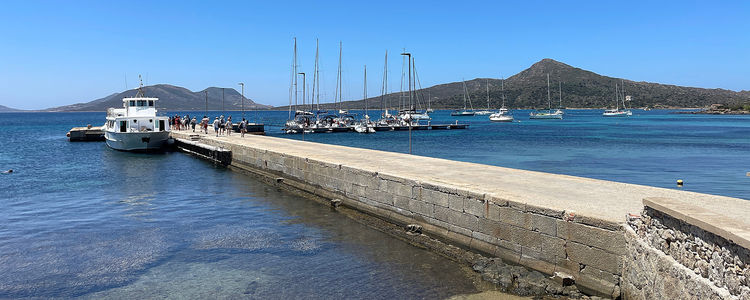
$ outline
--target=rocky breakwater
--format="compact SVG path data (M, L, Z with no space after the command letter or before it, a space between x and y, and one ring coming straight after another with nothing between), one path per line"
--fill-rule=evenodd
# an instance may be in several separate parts
M720 221L707 222L702 216L711 216L712 214L697 207L672 210L673 199L644 199L644 210L640 216L628 216L629 234L627 241L630 256L625 265L623 292L633 298L714 299L750 299L750 252L746 246L740 244L747 240L721 229ZM743 225L727 219L731 228L742 228Z

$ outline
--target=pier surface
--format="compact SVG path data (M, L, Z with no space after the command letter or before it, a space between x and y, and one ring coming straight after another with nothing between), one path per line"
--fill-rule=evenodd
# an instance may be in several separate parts
M430 234L477 251L550 274L561 274L572 277L578 285L589 293L612 297L650 298L664 296L669 286L659 289L638 281L643 279L626 272L631 269L667 280L684 281L695 268L680 253L658 250L643 240L649 238L648 228L634 231L627 224L644 212L651 212L655 217L644 215L648 220L664 220L667 227L654 229L661 232L679 220L701 230L687 230L686 236L705 231L732 240L703 238L708 241L715 240L719 248L726 246L744 260L750 260L745 246L750 238L746 216L750 215L750 202L742 199L564 175L522 170L435 158L263 136L220 136L200 134L199 143L230 150L232 166L252 171L325 198L343 200L343 204L399 224L419 224ZM701 284L687 283L691 288L683 294L669 294L674 297L721 296L730 295L723 284L705 280ZM172 137L188 139L192 132L173 131ZM645 198L670 200L657 202L646 200L650 207L644 210ZM703 216L695 216L695 207L700 207ZM741 266L750 266L748 261Z

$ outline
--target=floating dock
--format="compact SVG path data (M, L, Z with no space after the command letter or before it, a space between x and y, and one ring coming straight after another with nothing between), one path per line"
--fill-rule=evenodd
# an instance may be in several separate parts
M89 125L85 127L75 127L70 130L66 135L71 142L86 141L105 141L104 131L102 130L102 126L98 126L94 127Z

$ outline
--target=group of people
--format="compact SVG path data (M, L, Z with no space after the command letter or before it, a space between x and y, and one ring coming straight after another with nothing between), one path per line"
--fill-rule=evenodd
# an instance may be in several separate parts
M170 122L175 130L188 130L190 127L194 133L197 125L199 125L199 130L208 135L208 127L210 123L214 129L216 136L223 135L229 136L234 129L231 116L225 119L224 115L215 118L213 122L206 116L204 115L200 122L194 117L190 118L189 114L182 117L176 115L170 118ZM247 130L248 122L244 117L238 125L238 130L243 138Z

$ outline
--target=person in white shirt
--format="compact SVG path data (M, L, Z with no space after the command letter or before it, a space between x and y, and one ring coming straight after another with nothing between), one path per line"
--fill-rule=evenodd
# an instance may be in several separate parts
M219 131L220 121L218 117L216 117L212 124L215 131L217 137L218 137Z

